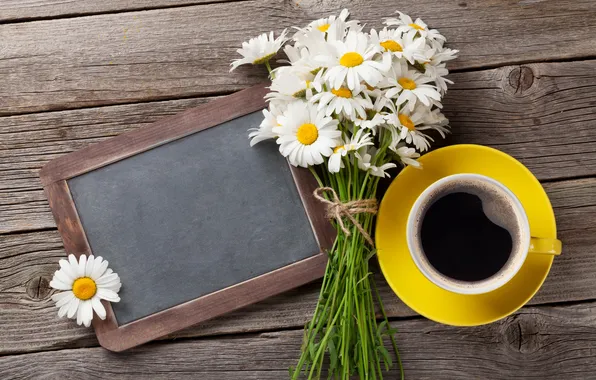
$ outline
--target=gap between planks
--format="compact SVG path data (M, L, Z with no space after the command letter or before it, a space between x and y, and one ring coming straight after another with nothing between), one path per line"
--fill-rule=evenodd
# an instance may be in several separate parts
M79 0L74 4L70 3L66 4L58 4L54 5L54 10L51 9L52 4L48 4L50 10L45 13L41 13L35 14L34 9L31 15L27 16L17 15L17 12L13 11L14 16L6 16L7 11L2 15L3 8L8 6L0 4L0 25L52 20L66 19L84 17L144 11L180 8L200 5L204 6L213 4L252 1L250 0L179 0L178 1L158 0L154 1L150 4L136 5L137 1L132 1L133 4L128 5L129 1L111 0L98 2L93 0ZM85 9L86 4L90 8L94 7L97 9ZM26 7L20 7L20 12L27 12L22 10ZM31 8L43 8L39 5ZM78 11L73 10L73 5L78 10ZM110 6L115 8L110 10ZM41 0L42 3L46 1Z
M240 3L222 3L163 9L158 11L131 12L30 23L0 25L0 37L3 41L3 57L0 61L0 72L9 72L0 91L0 113L8 115L47 110L75 109L83 106L128 103L146 99L166 99L205 95L218 91L232 92L263 80L264 70L244 67L233 74L229 73L229 62L237 56L236 49L246 38L272 29L279 31L284 24L304 23L318 17L335 13L349 2L329 3L312 0L270 2L265 0L254 0ZM407 12L421 17L431 25L443 31L452 47L461 50L460 57L448 66L453 69L469 69L523 62L576 59L584 57L594 41L596 27L588 22L596 15L596 9L590 1L550 0L514 7L499 2L481 3L421 1L408 4ZM370 25L379 26L381 17L391 15L396 4L388 0L373 1L357 0L350 3L355 17ZM568 30L565 40L561 40L558 29ZM544 14L558 14L545 19ZM569 29L571 22L579 27Z

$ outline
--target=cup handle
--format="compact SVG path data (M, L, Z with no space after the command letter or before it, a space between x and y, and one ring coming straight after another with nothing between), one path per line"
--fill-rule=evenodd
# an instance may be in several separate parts
M529 253L545 254L554 255L560 255L562 250L562 242L557 239L543 238L539 238L531 237L529 249Z

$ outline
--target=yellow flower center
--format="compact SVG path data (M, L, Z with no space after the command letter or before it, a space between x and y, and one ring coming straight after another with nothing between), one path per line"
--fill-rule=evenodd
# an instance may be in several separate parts
M339 89L332 89L331 92L338 97L346 98L350 98L352 97L352 93L348 88L344 87L340 87Z
M414 29L419 30L424 30L424 27L421 26L414 23L412 23L408 25Z
M318 30L322 32L327 32L328 28L329 30L330 24L326 23L326 24L321 25L317 27Z
M399 79L398 82L401 86L403 88L407 90L413 90L417 88L416 83L412 80L408 78L403 77Z
M72 287L72 291L77 298L81 300L87 300L91 298L96 294L97 288L95 281L88 277L82 277L75 280Z
M408 129L408 130L413 131L415 130L415 126L411 119L406 115L404 114L399 114L398 117L401 124Z
M346 146L343 145L335 147L333 151L334 153L338 153L341 150L345 148L345 147Z
M300 126L296 134L298 141L304 145L311 145L317 140L318 136L318 129L314 124L310 123L305 123Z
M387 51L396 52L402 52L403 50L401 45L395 41L393 40L387 40L380 43L380 45Z
M363 63L364 59L363 58L359 53L355 52L348 52L343 55L340 59L339 63L343 66L348 67L354 67L359 65Z

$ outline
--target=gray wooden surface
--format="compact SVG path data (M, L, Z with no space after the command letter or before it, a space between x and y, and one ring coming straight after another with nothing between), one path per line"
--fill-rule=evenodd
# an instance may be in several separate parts
M284 1L130 0L122 1L0 0L0 379L45 378L283 379L298 355L302 327L315 306L318 282L122 354L112 354L99 347L92 330L79 327L70 320L58 319L50 298L49 281L64 251L36 173L48 160L264 80L264 71L247 67L229 75L228 65L241 41L262 31L279 30L348 7L357 19L376 26L395 9L420 17L447 36L450 46L461 50L460 59L452 63L454 84L444 103L454 131L447 143L475 143L493 146L517 157L543 182L555 209L560 237L564 242L564 254L557 258L546 283L528 307L497 323L477 328L456 328L440 325L416 315L392 294L386 283L381 286L402 353L407 379L596 379L596 256L596 3L590 0L391 1L303 0Z

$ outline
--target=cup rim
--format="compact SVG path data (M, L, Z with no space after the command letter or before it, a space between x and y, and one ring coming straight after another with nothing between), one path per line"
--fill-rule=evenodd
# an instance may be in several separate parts
M527 257L530 244L530 231L528 217L523 206L515 194L502 183L490 177L484 175L473 173L459 173L444 177L434 182L425 189L417 198L409 212L406 227L406 236L407 244L410 255L419 271L429 280L436 285L444 289L455 293L471 295L487 293L497 289L509 282L519 271L523 265ZM524 232L524 241L521 242L521 256L510 269L508 274L502 276L498 279L480 286L470 287L459 286L453 283L447 282L436 276L428 272L426 265L424 265L419 257L413 253L413 239L415 223L416 219L415 216L428 195L439 187L443 186L456 180L467 179L477 179L488 182L494 185L505 192L521 215L520 222Z

